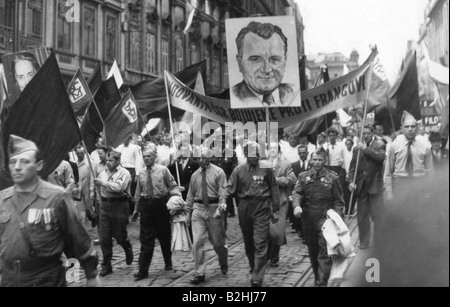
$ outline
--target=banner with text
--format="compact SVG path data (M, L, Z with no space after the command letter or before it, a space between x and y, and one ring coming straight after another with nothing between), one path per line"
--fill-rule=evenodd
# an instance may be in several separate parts
M369 85L370 63L367 63L346 75L309 90L303 91L301 95L302 99L301 107L269 108L269 117L271 122L278 122L279 128L284 128L302 121L313 119L335 111L342 108L348 108L364 102ZM198 114L222 124L226 122L266 122L266 108L246 109L231 109L229 100L222 100L202 95L194 91L186 86L170 73L165 71L166 85L168 89L169 100L172 106L182 109L186 111Z

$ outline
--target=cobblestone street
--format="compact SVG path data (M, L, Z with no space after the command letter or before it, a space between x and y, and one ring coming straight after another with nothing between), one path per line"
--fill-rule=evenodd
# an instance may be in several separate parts
M173 271L168 272L164 270L164 263L159 245L157 241L153 258L149 272L149 278L135 283L133 275L137 270L137 261L140 247L139 238L139 223L130 223L128 227L129 237L132 244L135 257L133 264L129 266L125 264L125 254L120 246L114 245L113 266L114 273L101 279L102 286L109 287L246 287L250 286L250 277L248 261L246 255L237 216L228 219L227 242L229 249L229 269L227 275L222 275L218 264L217 257L209 241L205 246L206 256L206 282L196 286L191 285L189 281L193 273L194 263L190 252L175 251L172 256L173 264ZM287 245L282 246L280 253L280 267L269 267L266 273L263 285L265 287L314 287L314 277L309 263L308 250L296 233L292 232L290 226L286 227ZM352 240L355 247L357 238L356 219L352 219L348 227L352 232ZM83 273L79 282L69 283L68 287L84 287L85 283ZM87 222L86 227L88 228L93 239L97 239L97 230L92 228ZM101 252L100 245L95 245L96 249L101 259Z

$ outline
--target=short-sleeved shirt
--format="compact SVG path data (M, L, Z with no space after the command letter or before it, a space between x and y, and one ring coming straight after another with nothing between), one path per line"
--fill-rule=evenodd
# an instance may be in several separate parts
M130 192L131 175L130 175L129 171L119 165L112 173L107 169L101 173L97 178L105 182L106 182L106 186L102 186L100 189L101 193L101 197L109 198L116 197L126 197Z
M177 184L175 180L167 167L160 165L155 163L151 168L152 169L144 168L139 174L137 184L134 197L137 202L141 197L147 197L152 194L150 194L150 187L148 183L148 175L150 171L150 173L152 180L153 195L152 198L160 198L160 199L172 196L181 196L181 193Z

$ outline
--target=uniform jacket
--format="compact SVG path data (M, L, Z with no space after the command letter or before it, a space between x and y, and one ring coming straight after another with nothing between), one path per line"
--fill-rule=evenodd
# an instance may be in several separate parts
M318 174L314 168L300 174L292 194L293 208L300 206L303 208L318 210L327 210L332 209L341 214L342 214L344 204L342 188L341 188L338 180L339 178L337 174L325 168L323 168Z
M82 262L95 255L89 234L78 217L71 199L62 188L39 179L36 189L30 194L25 202L20 202L15 192L14 186L0 192L0 259L8 261L31 259L30 252L18 225L25 220L26 228L32 248L35 252L35 257L43 257L60 256L63 251L68 258L76 258ZM97 265L96 260L94 266L87 274L97 274L93 271ZM41 272L44 276L46 272ZM23 281L25 285L27 281Z
M373 141L367 149L361 151L360 162L356 178L357 190L355 191L356 195L360 195L363 185L369 194L375 194L383 192L383 163L386 157L386 144L381 139L374 137ZM357 160L358 150L355 147L349 170L349 177L353 181Z

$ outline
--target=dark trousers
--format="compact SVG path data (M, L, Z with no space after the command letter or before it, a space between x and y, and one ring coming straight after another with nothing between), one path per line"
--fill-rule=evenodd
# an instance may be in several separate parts
M143 273L147 273L151 263L155 245L155 239L158 238L159 240L164 260L166 266L172 265L171 238L171 225L170 214L166 206L167 199L141 200L139 204L140 222L140 237L141 249L139 259L139 271Z
M6 267L3 267L3 272L1 280L1 287L66 287L66 271L59 261L56 261L55 263L39 267L35 269L26 271L19 271L16 269L10 269Z
M262 283L267 266L268 258L268 247L271 218L271 200L251 200L244 199L240 200L238 209L240 226L243 234L246 254L252 271L252 280Z
M370 220L374 221L374 236L375 244L379 243L378 242L379 226L380 218L382 210L383 202L383 197L382 193L374 194L369 194L364 187L360 193L357 198L358 199L357 208L358 208L357 213L358 226L360 243L362 245L369 246L370 242L371 232L371 225Z
M106 268L111 267L111 262L113 251L112 237L114 238L121 247L125 250L131 249L131 245L128 239L127 229L128 221L128 202L127 200L112 202L110 203L102 200L100 210L99 229L100 241L103 257L102 267Z
M302 217L304 238L308 247L309 255L315 278L316 283L320 286L326 286L331 272L332 260L327 253L327 243L322 233L321 228L325 220L324 218L325 214L324 210L315 210L307 208L304 208Z
M352 202L350 209L350 212L349 209L350 203L351 193L349 189L349 184L346 180L344 183L343 190L345 206L345 214L353 214L353 213L355 206L357 197L356 192L353 197Z
M131 181L130 190L131 196L133 196L134 196L137 184L136 179L136 173L135 168L126 168L129 172L131 176ZM131 215L134 211L135 204L134 201L134 197L130 198L129 203L129 212Z
M293 202L289 201L288 213L288 217L292 229L298 232L300 231L302 233L303 231L301 218L299 218L295 217L293 212L294 212L292 203ZM303 234L302 235L303 237Z

